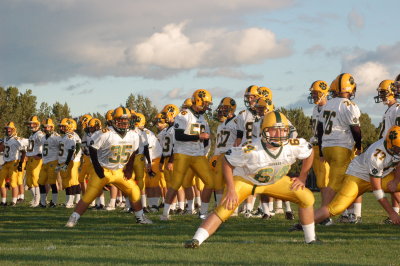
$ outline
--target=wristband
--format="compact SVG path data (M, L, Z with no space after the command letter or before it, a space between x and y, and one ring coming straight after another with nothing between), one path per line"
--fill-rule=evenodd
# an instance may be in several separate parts
M377 190L374 190L373 193L375 196L377 200L379 200L385 197L385 194L383 190L381 189Z

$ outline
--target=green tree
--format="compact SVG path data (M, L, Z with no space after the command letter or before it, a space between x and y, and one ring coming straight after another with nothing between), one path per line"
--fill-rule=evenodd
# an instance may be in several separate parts
M361 129L362 137L362 146L364 151L373 143L377 141L379 132L377 128L372 124L371 119L368 114L364 113L361 113L360 120Z
M51 110L52 114L51 116L53 119L55 124L58 124L64 118L69 117L67 118L71 117L70 110L70 109L67 103L62 104L57 101L57 102L52 105Z
M157 108L153 105L151 100L147 97L140 95L135 96L137 95L130 94L127 100L126 101L126 108L133 110L136 112L141 113L145 116L146 122L145 127L149 129L154 132L156 132L156 128L153 122L155 117L156 116L158 112Z

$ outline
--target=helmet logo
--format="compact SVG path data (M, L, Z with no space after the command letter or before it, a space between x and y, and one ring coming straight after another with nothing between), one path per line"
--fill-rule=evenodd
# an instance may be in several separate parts
M398 133L395 131L391 131L389 134L389 139L393 141L393 140L397 139L397 137Z
M355 84L354 79L352 76L349 78L349 82L352 86L353 85Z
M202 90L198 92L198 97L201 98L205 98L206 94L205 91Z
M319 83L319 86L321 90L326 90L327 88L327 84L323 82Z
M263 97L268 97L269 96L269 92L267 90L263 89L263 90L260 88L257 89L258 94L265 96Z

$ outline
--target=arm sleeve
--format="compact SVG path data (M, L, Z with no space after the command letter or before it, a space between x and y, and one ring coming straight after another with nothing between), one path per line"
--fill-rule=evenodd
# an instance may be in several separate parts
M356 125L351 125L350 128L353 138L355 142L355 147L359 150L361 150L362 142L362 137L361 130L360 126Z
M89 148L90 157L95 171L99 178L103 178L105 177L104 172L104 170L100 164L98 160L97 151L97 149L96 149L91 146Z
M199 135L190 135L184 134L184 130L182 129L176 129L175 127L175 139L178 141L195 141L199 140Z

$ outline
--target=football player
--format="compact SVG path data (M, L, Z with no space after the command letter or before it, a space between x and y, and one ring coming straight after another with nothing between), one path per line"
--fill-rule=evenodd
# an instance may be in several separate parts
M113 184L129 197L134 209L137 223L146 224L153 223L144 215L141 203L141 195L139 187L132 179L133 165L133 161L139 147L139 136L133 130L129 130L131 117L131 113L129 109L123 107L119 107L114 110L113 117L113 125L95 133L92 137L93 143L89 148L90 152L90 156L96 173L90 179L88 185L87 190L67 222L66 227L74 227L77 223L80 217L87 209L89 205L97 196L102 190L105 185L109 183Z
M317 126L321 112L323 106L327 103L327 99L329 92L329 86L326 82L321 80L316 80L318 81L313 82L309 90L311 94L307 97L310 104L315 104L312 115L310 123L313 132L313 136L311 137L310 142L313 146L314 153L313 168L316 178L317 187L320 189L322 201L321 202L321 206L327 205L329 203L326 197L326 189L328 184L329 164L325 161L320 161L320 156L319 152L320 148L318 145L317 130Z
M183 186L186 196L193 194L192 188L193 182L193 178L184 181L187 170L191 169L195 175L202 179L205 186L201 195L202 201L199 217L204 219L208 212L208 207L213 187L213 183L214 177L212 171L209 166L207 158L205 157L207 148L209 144L210 132L209 126L203 115L209 108L212 103L212 99L211 95L207 90L199 89L194 92L192 96L192 106L186 111L181 111L179 115L175 118L174 129L175 127L174 158L174 167L172 177L172 182L167 192L163 214L159 219L168 221L171 204L179 188Z
M85 193L86 185L86 181L89 177L91 169L92 171L90 158L88 148L89 143L88 142L88 135L90 134L88 130L88 123L92 118L92 116L88 114L84 114L86 115L81 116L79 120L78 126L83 130L82 143L81 147L82 149L82 162L79 173L78 178L78 179L82 193L83 194Z
M383 116L380 133L379 135L379 139L384 137L387 133L388 129L389 129L394 125L400 125L400 104L396 102L399 95L396 95L397 88L395 86L395 81L391 80L383 80L379 85L377 89L378 95L374 97L375 102L378 103L382 102L383 104L388 106L388 107ZM392 195L392 205L395 211L399 214L399 204ZM400 197L400 193L397 193L397 198Z
M40 129L40 122L37 116L31 116L28 122L26 122L31 133L29 137L29 143L26 154L28 160L26 164L26 184L31 190L33 197L33 199L31 203L31 207L36 207L39 205L40 197L40 191L38 183L39 177L40 172L42 164L42 141L44 137L44 133Z
M312 146L303 139L289 139L289 124L287 119L282 113L275 111L265 115L262 125L262 138L244 146L233 148L226 153L223 166L226 183L226 189L224 197L217 209L203 222L196 232L193 238L185 243L185 248L196 248L219 228L222 222L228 219L238 205L250 195L256 193L267 194L273 197L298 203L300 220L304 230L305 242L309 244L317 243L314 228L313 211L314 197L312 192L305 187L307 175L312 165L313 155ZM300 177L290 178L286 176L291 166L298 159L303 160Z
M60 121L59 127L60 133L63 135L60 139L59 143L58 166L56 167L56 171L59 171L61 176L63 188L65 189L66 193L66 199L65 208L74 208L74 201L76 196L80 197L80 188L78 178L78 169L80 165L81 151L81 140L75 132L76 128L76 121L71 118L65 118Z
M6 206L6 193L5 182L6 178L10 178L10 182L12 193L12 200L11 205L14 206L17 204L18 194L18 173L22 171L23 163L25 159L25 151L22 143L21 142L21 138L17 137L17 130L15 126L14 122L8 122L4 128L5 130L5 137L3 141L2 145L4 145L4 153L3 157L4 163L0 170L0 179L1 201L0 206Z
M42 156L43 164L40 173L38 182L40 190L40 205L38 206L45 208L47 204L46 197L46 185L49 184L51 188L52 192L52 199L49 205L49 207L53 208L57 206L58 198L57 177L57 173L55 170L58 164L59 144L61 138L59 134L54 131L55 126L52 119L48 118L43 121L42 126L45 136L43 139L43 151Z
M322 207L315 212L315 220L317 223L331 216L335 216L343 211L359 196L368 191L372 190L377 200L389 215L389 223L400 224L400 217L390 205L388 201L385 197L385 192L391 192L400 191L400 167L398 167L400 160L400 127L395 125L389 129L385 137L370 145L366 151L352 160L347 169L344 181L340 189L334 198L329 204Z
M342 73L333 81L330 87L330 93L332 98L322 107L317 127L317 134L320 157L321 162L326 161L329 165L329 179L327 188L325 190L325 198L326 202L330 202L340 188L343 181L346 169L354 155L359 155L361 152L361 130L359 121L360 111L357 105L350 100L354 98L356 91L356 84L352 75L348 73ZM361 198L358 198L354 205L354 213L348 215L348 219L344 214L342 220L354 223L360 221L361 213Z

